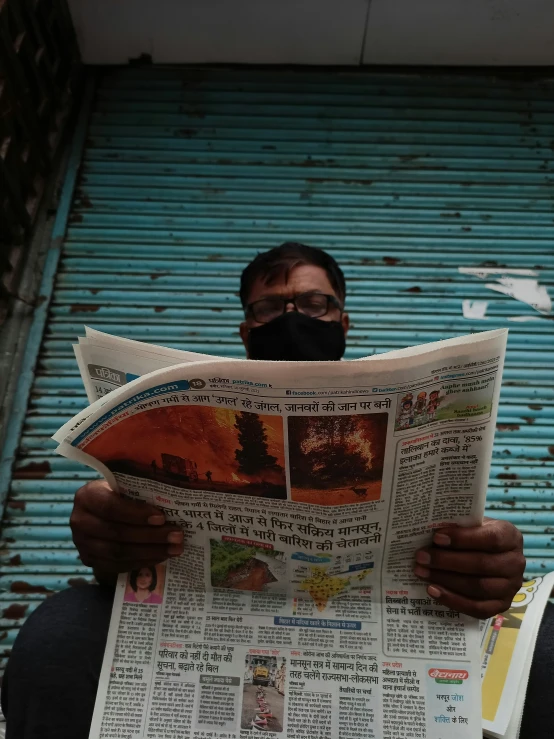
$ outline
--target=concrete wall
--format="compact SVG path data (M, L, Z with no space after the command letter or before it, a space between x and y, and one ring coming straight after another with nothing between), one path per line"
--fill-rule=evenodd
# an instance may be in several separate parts
M150 54L156 63L247 63L334 64L355 65L362 61L367 64L492 65L554 65L554 0L155 0L69 0L84 60L93 64L122 64L143 54Z
M200 63L219 62L265 64L280 63L303 64L360 64L369 0L154 0L69 0L84 60L88 63L121 64L143 53L150 54L156 63Z
M373 0L370 11L367 36L363 57L365 63L439 65L546 65L554 63L554 0Z

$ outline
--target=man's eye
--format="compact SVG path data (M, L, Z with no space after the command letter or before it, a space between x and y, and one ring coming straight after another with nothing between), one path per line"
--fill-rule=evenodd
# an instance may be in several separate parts
M256 306L257 312L261 315L268 315L282 310L282 306L281 301L265 301L260 303Z
M312 296L307 296L301 300L301 304L304 309L311 309L318 310L322 308L326 304L326 300L322 296L314 295Z
M272 311L280 308L281 306L281 301L268 301L261 304L261 305L264 310Z

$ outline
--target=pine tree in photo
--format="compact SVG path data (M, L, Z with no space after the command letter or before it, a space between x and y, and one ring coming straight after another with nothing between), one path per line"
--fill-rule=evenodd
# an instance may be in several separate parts
M235 450L235 457L239 465L239 471L248 475L255 475L269 468L276 469L277 458L268 453L267 435L262 422L256 413L240 412L237 416L235 427L238 433L239 448Z

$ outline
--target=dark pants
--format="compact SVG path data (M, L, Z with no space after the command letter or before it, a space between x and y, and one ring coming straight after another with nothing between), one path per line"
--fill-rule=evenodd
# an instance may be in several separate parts
M7 739L88 739L98 683L108 631L114 594L114 590L97 586L80 586L63 591L46 600L27 620L17 638L3 679L1 699L3 712L7 719Z
M49 599L29 617L15 643L2 686L2 707L7 719L7 739L88 739L96 692L110 619L113 591L96 586L83 586L62 592ZM552 739L554 732L554 605L549 605L540 630L529 686L520 739Z

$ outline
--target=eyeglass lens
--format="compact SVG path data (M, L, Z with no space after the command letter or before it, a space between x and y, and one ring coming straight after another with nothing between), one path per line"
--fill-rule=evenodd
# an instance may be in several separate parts
M297 296L294 300L287 300L283 298L268 298L253 303L251 307L254 319L258 322L265 323L277 318L285 312L287 303L294 302L298 311L310 317L316 318L321 317L327 313L329 301L328 295L314 293Z

